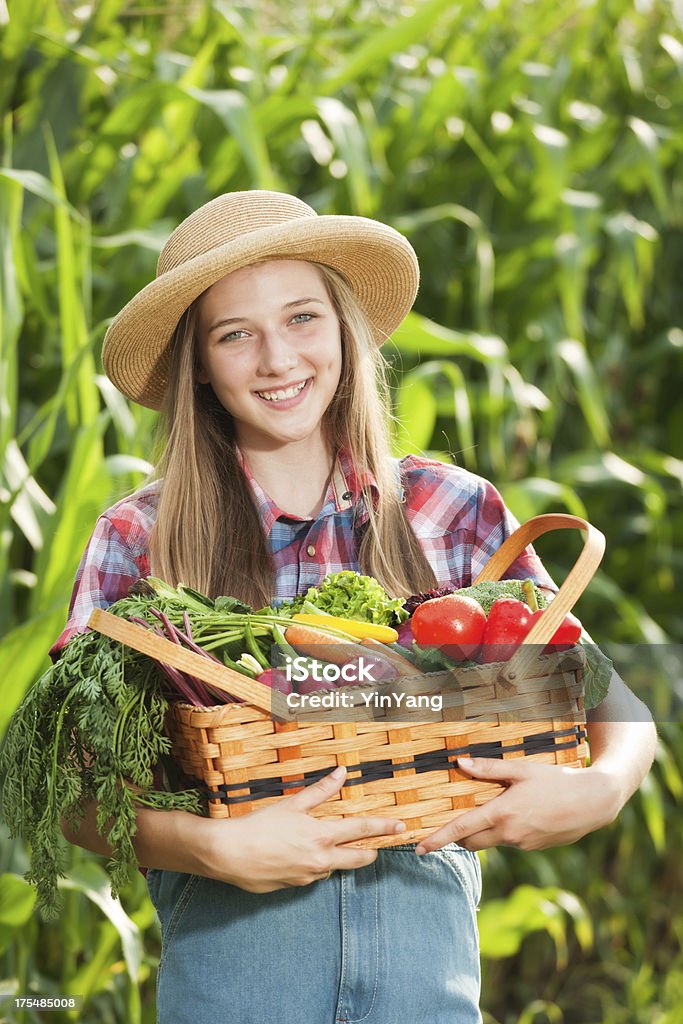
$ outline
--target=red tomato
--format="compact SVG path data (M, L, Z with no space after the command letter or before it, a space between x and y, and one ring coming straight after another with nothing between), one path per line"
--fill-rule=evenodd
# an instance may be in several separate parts
M554 634L546 650L565 650L573 646L578 643L582 632L582 626L580 621L572 613L568 613ZM543 609L533 613L532 620L532 626L543 613Z
M534 614L529 606L524 602L512 597L500 597L492 605L489 611L480 659L484 663L489 663L509 660L515 649L523 640L533 625Z
M543 610L532 612L526 603L510 597L501 597L496 600L490 608L479 660L484 663L507 661L543 614ZM566 649L578 642L582 629L581 624L577 618L569 613L557 629L545 651Z
M453 594L423 602L416 608L411 621L413 635L419 646L438 646L447 656L456 660L468 660L474 657L482 641L486 624L486 616L481 606L472 598L465 596Z

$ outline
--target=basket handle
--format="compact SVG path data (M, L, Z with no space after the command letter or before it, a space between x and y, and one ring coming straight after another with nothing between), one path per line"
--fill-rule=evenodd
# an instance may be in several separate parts
M522 651L525 645L546 645L585 589L601 562L605 548L605 536L582 517L561 513L538 515L529 520L512 533L489 560L474 582L497 581L530 543L543 534L559 529L579 529L585 533L584 546L577 560L555 597L526 637L501 674L501 678L511 681L523 670L527 661L531 662L536 657L535 653Z
M89 627L150 657L192 675L234 697L238 697L265 712L268 716L291 721L292 713L283 694L248 678L210 659L183 648L151 631L98 608L92 612L88 623Z

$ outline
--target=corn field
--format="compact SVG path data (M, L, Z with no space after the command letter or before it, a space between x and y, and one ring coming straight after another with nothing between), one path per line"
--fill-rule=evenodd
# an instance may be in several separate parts
M422 278L416 308L386 347L395 392L395 453L420 452L458 463L494 481L519 520L546 511L570 511L593 521L608 537L606 559L577 610L597 642L646 647L662 677L653 691L661 742L653 771L613 825L571 846L531 854L504 847L482 854L485 896L480 913L486 1024L677 1024L683 1020L683 741L675 699L683 683L662 666L683 643L683 327L680 303L683 207L683 7L675 0L442 0L231 3L225 0L154 4L146 0L0 0L0 680L0 736L63 626L77 564L98 513L141 484L153 467L156 415L126 402L101 372L100 347L109 320L154 274L158 253L169 232L187 214L222 191L270 187L295 193L321 213L359 214L387 221L409 237L419 256ZM34 915L25 848L0 828L0 1022L71 1021L77 1015L13 1009L14 994L83 994L87 1024L152 1024L160 940L143 877L133 878L120 903L111 899L101 860L71 847L62 919L49 926ZM549 538L538 551L560 581L579 547Z

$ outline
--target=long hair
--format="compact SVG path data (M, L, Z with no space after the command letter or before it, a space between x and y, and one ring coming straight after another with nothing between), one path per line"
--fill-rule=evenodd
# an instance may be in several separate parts
M151 538L152 571L173 584L184 583L212 596L228 593L256 607L272 603L275 568L249 483L239 463L233 419L217 400L210 385L198 384L198 299L183 315L171 341L169 383L164 411L167 441L158 469L163 479L156 523ZM391 596L404 597L436 586L436 578L403 511L390 445L391 404L386 362L376 345L369 324L349 285L339 273L324 265L314 264L321 273L341 325L342 363L339 385L323 419L323 429L334 458L341 447L347 449L357 472L369 471L377 482L378 494L374 501L371 491L362 496L369 518L360 530L359 562L362 572L376 577Z

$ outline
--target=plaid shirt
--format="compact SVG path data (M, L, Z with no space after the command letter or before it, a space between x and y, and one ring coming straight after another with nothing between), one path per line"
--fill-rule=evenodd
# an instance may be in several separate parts
M413 455L394 461L397 484L412 527L435 574L439 586L467 587L502 543L518 524L491 483L461 468ZM357 474L346 452L339 453L320 513L313 519L285 513L267 496L253 476L243 458L241 462L254 494L263 528L269 540L275 566L274 604L305 592L309 586L319 585L326 574L346 570L361 571L358 561L359 534L355 531L369 519L362 492L377 493L377 485L370 474ZM131 583L150 574L149 542L156 515L160 484L155 481L112 507L99 518L79 566L71 599L68 624L49 652L54 659L73 635L84 630L94 607L105 608L127 594ZM510 578L532 578L540 585L557 590L531 547L516 560L505 575Z

